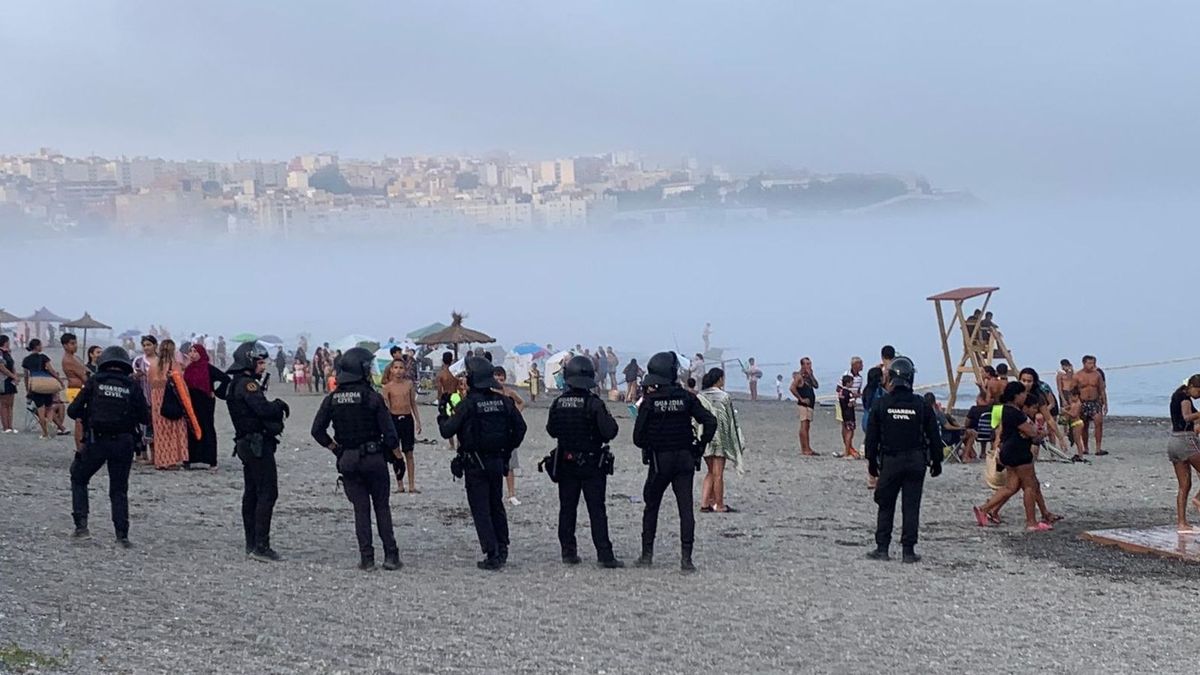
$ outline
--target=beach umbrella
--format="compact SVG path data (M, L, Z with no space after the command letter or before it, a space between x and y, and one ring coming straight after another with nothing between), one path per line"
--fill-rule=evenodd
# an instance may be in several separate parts
M32 315L22 320L34 324L34 336L41 336L42 324L60 324L69 320L54 313L43 306Z
M330 343L333 350L345 352L356 347L362 347L374 352L380 348L380 341L376 338L370 336L359 334L351 334L343 337Z
M89 313L85 311L85 313L81 318L74 321L62 323L62 328L83 329L83 345L84 353L86 353L87 343L87 333L89 329L107 330L111 330L112 327L92 318Z
M269 335L258 336L257 341L262 343L279 346L283 344L283 339L275 335L267 334Z
M486 334L461 325L467 315L457 312L452 312L452 324L444 329L424 336L416 340L417 344L433 346L440 345L451 345L457 354L458 346L464 344L474 344L493 343L497 340Z
M118 338L123 340L128 338L129 339L141 337L142 333L139 329L128 329L117 336Z
M23 320L38 323L49 323L60 324L69 320L54 313L43 306L32 315Z
M527 342L516 345L512 350L512 353L523 356L530 356L532 360L537 360L549 354L545 348L534 343Z
M8 312L3 309L0 309L0 324L13 323L21 321L20 318Z
M254 342L258 341L258 335L251 333L241 333L230 338L233 342L238 343Z
M446 325L439 322L435 322L433 323L408 333L405 337L414 341L433 333L446 329Z

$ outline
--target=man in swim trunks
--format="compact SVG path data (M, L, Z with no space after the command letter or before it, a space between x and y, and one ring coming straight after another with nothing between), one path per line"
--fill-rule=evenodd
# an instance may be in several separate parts
M1095 425L1096 456L1108 455L1102 448L1103 428L1103 418L1107 415L1108 409L1105 379L1098 370L1096 364L1096 357L1088 355L1083 357L1083 369L1075 374L1073 379L1075 387L1078 391L1081 408L1083 454L1088 454L1089 428L1093 422Z
M454 361L454 353L447 351L442 354L442 366L435 379L438 397L438 409L439 415L447 416L451 415L451 397L459 391L459 379L451 372L450 367ZM448 441L451 449L455 449L455 438L451 437Z

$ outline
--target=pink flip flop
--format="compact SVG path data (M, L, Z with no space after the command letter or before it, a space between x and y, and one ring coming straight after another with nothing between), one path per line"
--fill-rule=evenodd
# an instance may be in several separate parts
M988 519L986 515L982 509L977 506L972 506L973 513L977 522L978 526L983 527L988 527Z
M1028 526L1025 528L1027 532L1043 532L1055 530L1054 529L1053 525L1045 522L1040 522L1035 526Z

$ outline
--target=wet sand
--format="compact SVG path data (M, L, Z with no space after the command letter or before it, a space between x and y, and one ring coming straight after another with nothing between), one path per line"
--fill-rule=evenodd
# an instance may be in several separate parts
M479 552L460 482L451 481L445 445L417 447L419 495L392 494L403 571L359 573L350 506L336 487L333 456L309 440L308 428L320 398L280 391L294 411L278 455L281 489L272 540L287 561L264 565L244 558L240 520L241 465L229 456L231 430L222 406L218 416L222 464L219 472L161 472L135 468L130 487L133 551L113 545L104 470L92 482L91 540L71 540L68 440L39 441L35 434L1 435L0 524L0 641L51 655L64 654L67 672L440 672L444 671L719 672L1117 672L1149 667L1161 672L1185 671L1195 659L1194 626L1181 620L1194 605L1197 565L1126 554L1079 540L1084 529L1171 524L1175 481L1164 451L1166 428L1161 421L1111 420L1105 456L1088 465L1039 464L1049 507L1067 517L1053 533L1025 535L1018 500L1005 507L1006 525L985 530L975 526L969 507L987 497L978 466L948 465L942 478L927 480L919 566L869 562L875 511L865 484L865 462L828 457L840 443L831 408L818 411L813 440L822 458L798 457L795 405L772 402L738 404L750 451L746 476L729 475L727 493L738 514L697 514L696 574L683 576L678 569L678 520L670 497L663 507L655 567L612 571L596 569L582 505L578 536L584 565L569 569L559 562L556 489L534 466L549 449L543 400L526 414L531 431L521 453L520 506L509 508L513 545L509 568L490 575L474 568ZM628 498L640 494L645 471L629 439L632 421L614 404L622 428L607 505L616 552L630 564L638 554L642 505ZM423 407L426 437L434 436L433 408Z

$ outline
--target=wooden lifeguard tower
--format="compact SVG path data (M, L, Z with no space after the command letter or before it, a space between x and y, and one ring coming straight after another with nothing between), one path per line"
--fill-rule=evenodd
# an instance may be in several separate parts
M927 299L935 304L949 387L948 409L953 409L956 403L958 391L964 373L973 373L977 386L983 382L983 368L998 362L1006 362L1014 374L1018 369L1011 352L1007 347L999 330L992 326L984 326L981 321L970 321L964 310L964 304L981 297L985 298L977 311L981 317L985 314L994 292L998 291L999 287L963 287L931 296ZM963 350L956 369L952 364L952 337L957 326L960 330L961 338L953 341ZM947 324L942 302L953 302L953 315Z

